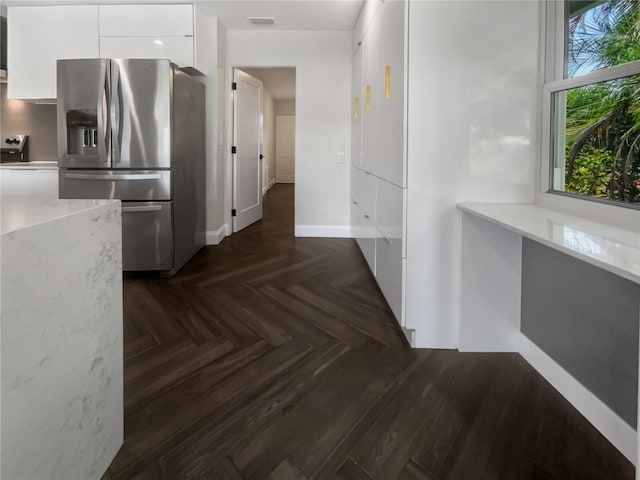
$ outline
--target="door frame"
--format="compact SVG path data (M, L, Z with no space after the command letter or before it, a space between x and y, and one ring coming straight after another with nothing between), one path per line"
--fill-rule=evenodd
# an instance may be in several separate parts
M254 63L248 64L226 64L224 74L219 76L218 87L223 93L224 102L222 102L224 106L223 133L220 134L220 141L223 137L225 142L219 141L221 147L223 147L223 157L218 159L218 161L224 159L224 165L219 167L223 169L224 187L223 201L224 203L224 224L220 229L224 228L224 236L229 236L233 234L233 223L231 213L233 202L233 155L230 150L233 143L234 108L233 97L231 87L233 82L235 69L252 68L288 68L293 69L296 73L296 97L298 90L298 78L297 71L299 66L294 63L283 63L285 64L271 63L264 64ZM297 102L294 114L296 117L296 131L297 129ZM297 142L296 140L296 164L295 168L297 171ZM295 208L295 196L294 198L294 210Z
M259 117L259 121L260 125L258 134L259 156L258 180L261 215L259 219L262 220L262 198L263 194L262 189L264 165L262 160L263 156L263 86L262 81L242 71L242 67L232 67L232 85L236 84L236 72L240 73L240 76L246 76L260 83L259 94L259 105L260 110ZM236 207L234 203L237 188L236 183L237 179L236 174L237 153L232 152L237 140L236 135L238 129L236 111L236 89L232 88L231 114L232 116L231 140L229 150L231 157L231 181L230 185L231 201L231 211L233 212ZM236 233L236 221L233 214L231 214L230 223L230 227L231 233Z

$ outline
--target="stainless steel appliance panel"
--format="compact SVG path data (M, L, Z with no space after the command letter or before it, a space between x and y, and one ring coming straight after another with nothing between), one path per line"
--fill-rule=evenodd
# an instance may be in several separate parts
M123 259L123 264L127 271L170 270L173 266L173 237L172 214L172 202L122 202Z
M173 168L174 212L175 270L179 269L205 245L205 220L204 216L205 194L204 158L205 98L204 86L180 70L174 72L173 111Z
M113 59L111 63L111 88L112 168L122 169L135 168L145 169L152 168L171 168L171 132L172 78L173 72L169 60Z
M111 132L109 113L110 91L109 82L111 61L107 59L74 59L70 60L57 60L57 125L59 166L69 168L110 168Z
M98 198L103 199L116 199L137 201L154 200L168 200L172 199L171 182L171 170L101 170L59 169L59 198L76 199Z

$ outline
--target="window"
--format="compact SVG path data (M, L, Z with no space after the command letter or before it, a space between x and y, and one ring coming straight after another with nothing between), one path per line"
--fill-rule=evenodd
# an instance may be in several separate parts
M549 192L631 207L640 208L640 0L581 1L572 0L560 3L551 20L556 32L555 47L551 52L553 64L547 62L547 82L545 86L548 102L551 138L549 144L551 163L548 188Z

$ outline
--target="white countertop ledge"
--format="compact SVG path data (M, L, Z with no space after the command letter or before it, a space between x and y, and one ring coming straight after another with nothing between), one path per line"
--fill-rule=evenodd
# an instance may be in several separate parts
M65 199L20 198L3 197L0 206L0 235L4 235L33 226L53 221L102 206L121 202L117 200L87 200Z
M482 218L499 226L608 271L636 283L640 284L640 233L592 221L569 214L543 208L530 204L466 203L459 203L458 208L466 213Z

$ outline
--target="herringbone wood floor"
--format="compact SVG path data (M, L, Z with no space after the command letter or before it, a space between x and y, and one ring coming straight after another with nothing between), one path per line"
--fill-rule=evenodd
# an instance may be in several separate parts
M598 432L516 354L472 354L441 350L410 350L405 343L353 239L293 239L293 186L277 185L266 195L264 220L231 237L218 246L205 248L174 279L126 278L125 287L125 443L106 474L110 479L289 480L317 479L408 480L544 480L633 479L633 467Z

